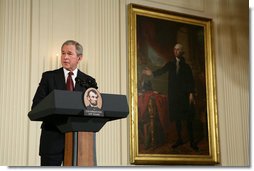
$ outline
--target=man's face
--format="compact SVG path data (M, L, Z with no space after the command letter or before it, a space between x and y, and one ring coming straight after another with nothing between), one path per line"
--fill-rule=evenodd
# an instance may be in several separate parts
M174 53L175 57L181 57L183 53L183 48L180 44L176 44L178 45L175 45L174 49Z
M94 106L97 106L98 95L91 91L89 94L89 99L90 103Z
M64 68L70 71L72 71L76 69L78 64L82 57L83 56L77 56L76 49L77 48L73 45L64 45L62 49L61 56L61 63Z

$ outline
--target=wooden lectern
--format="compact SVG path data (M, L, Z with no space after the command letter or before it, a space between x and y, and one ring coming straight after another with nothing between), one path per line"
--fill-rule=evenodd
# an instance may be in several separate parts
M104 117L96 116L84 116L84 110L85 108L83 102L83 92L73 91L58 90L54 90L29 112L28 116L31 121L47 121L54 122L57 126L60 131L66 134L67 138L65 144L64 166L95 166L96 164L95 137L94 133L99 131L108 121L125 118L129 115L129 109L126 96L124 95L105 94L101 94L103 103L102 109L104 113Z

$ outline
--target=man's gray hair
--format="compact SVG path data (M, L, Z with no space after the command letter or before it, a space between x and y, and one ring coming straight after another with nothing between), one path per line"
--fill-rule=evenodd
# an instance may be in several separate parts
M72 40L68 40L64 42L61 48L62 49L64 45L73 45L77 48L76 49L77 56L82 56L83 54L83 48L81 44L76 41Z

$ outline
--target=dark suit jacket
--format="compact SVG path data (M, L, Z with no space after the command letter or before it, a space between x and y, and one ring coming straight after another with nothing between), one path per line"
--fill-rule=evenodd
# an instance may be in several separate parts
M90 103L87 107L86 105L87 110L91 110L96 111L102 110L97 106L91 106L91 105Z
M183 119L188 119L190 114L190 109L191 107L189 103L189 94L194 92L194 81L192 71L190 67L185 61L183 57L181 57L180 60L180 68L178 73L176 73L176 61L175 57L174 60L170 61L161 68L153 72L153 74L155 77L160 75L166 72L168 72L168 95L169 111L170 119L174 120Z
M41 126L42 130L40 142L40 149L39 151L40 155L47 154L58 154L63 152L64 148L65 134L61 133L56 127L53 123L50 123L44 120ZM55 89L62 90L66 90L66 86L65 81L63 68L62 68L51 71L43 72L42 77L34 97L33 100L32 108L34 107L44 98L52 91ZM88 75L78 70L77 77L81 78L82 80L86 80L93 81L96 83L95 79ZM80 85L81 84L76 83L75 86L74 91L85 91L85 88Z

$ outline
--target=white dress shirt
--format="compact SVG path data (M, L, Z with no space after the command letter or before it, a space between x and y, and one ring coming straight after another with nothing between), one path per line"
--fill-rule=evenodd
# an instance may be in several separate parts
M74 86L74 88L76 83L75 79L77 76L78 69L76 68L73 72L72 70L73 73L72 78ZM65 84L67 81L68 73L71 71L69 71L64 68L63 67L65 79Z

